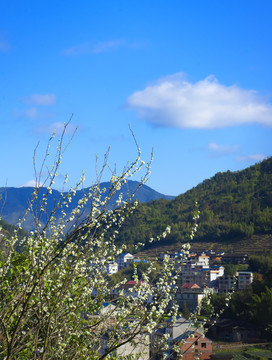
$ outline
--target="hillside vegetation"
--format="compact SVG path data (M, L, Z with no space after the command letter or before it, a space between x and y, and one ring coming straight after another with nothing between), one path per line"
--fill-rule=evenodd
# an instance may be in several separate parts
M5 221L0 219L0 260L2 259L2 255L5 255L6 253L8 242L7 244L7 239L11 237L14 233L14 231L16 228L15 226L10 224ZM27 232L22 229L19 229L18 232L18 239L22 239L23 237L27 235ZM20 252L20 248L18 247L17 248Z
M200 217L198 229L195 241L208 242L216 242L237 241L259 234L271 234L272 230L272 156L262 162L241 171L235 172L228 171L223 173L219 173L171 201L162 199L139 205L134 214L127 220L117 240L130 244L136 240L143 241L163 231L167 225L171 225L172 233L159 245L171 245L186 241L191 228L193 213L195 209L195 201L199 203ZM149 245L153 247L158 245L154 243Z

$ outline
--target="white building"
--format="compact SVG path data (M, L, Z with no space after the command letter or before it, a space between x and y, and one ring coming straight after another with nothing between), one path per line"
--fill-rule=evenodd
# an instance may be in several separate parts
M217 286L218 278L224 275L224 267L222 266L213 266L210 270L210 287L215 287Z
M205 267L205 266L209 266L209 256L208 256L204 254L200 255L196 258L196 265L201 265Z
M134 256L132 254L128 253L124 253L120 255L119 255L116 260L117 260L118 265L119 269L123 268L131 264L134 260Z
M118 272L118 266L117 262L112 261L106 264L106 268L107 274L111 275Z
M253 274L252 272L240 271L239 273L238 271L237 286L238 290L243 290L248 289L253 281Z

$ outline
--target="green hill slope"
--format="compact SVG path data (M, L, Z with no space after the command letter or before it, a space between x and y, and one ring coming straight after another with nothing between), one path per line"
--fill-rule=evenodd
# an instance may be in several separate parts
M242 171L218 173L210 179L202 182L202 183L171 201L159 200L140 205L132 216L126 222L118 238L120 242L131 243L138 241L144 241L150 237L154 237L163 231L167 225L171 225L172 233L159 245L172 245L176 243L186 241L186 237L190 231L195 202L197 201L201 212L196 241L209 242L237 241L245 238L249 238L254 234L268 234L272 232L272 157Z

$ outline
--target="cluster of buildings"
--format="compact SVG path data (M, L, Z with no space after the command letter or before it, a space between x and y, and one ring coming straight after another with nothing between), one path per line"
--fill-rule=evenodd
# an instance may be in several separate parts
M189 310L193 311L200 306L203 298L209 293L220 293L225 292L225 293L248 289L253 281L253 273L246 271L239 271L234 275L224 275L225 269L223 265L210 265L210 256L205 253L197 254L193 253L188 255L187 259L183 261L180 274L181 278L181 285L177 293L177 301L181 308L183 308L185 304ZM227 263L243 263L247 260L246 256L236 255L226 255ZM225 262L224 254L212 254L219 261Z
M218 293L231 292L248 289L253 281L253 273L246 271L239 271L234 275L225 275L225 267L219 263L226 264L245 264L248 260L246 254L219 254L204 252L200 253L190 253L186 258L181 258L182 254L174 253L170 255L170 260L176 264L176 268L179 272L179 282L176 294L176 299L181 311L186 307L191 312L201 308L202 300L210 293ZM143 341L140 341L141 346L139 349L135 348L132 353L137 354L138 350L142 355L141 359L161 359L162 354L156 345L158 340L167 333L169 335L168 342L168 353L166 354L168 359L176 359L173 349L173 344L179 344L180 350L183 355L183 360L191 360L197 357L201 360L210 359L212 354L212 341L205 336L204 329L200 326L192 326L189 321L184 318L178 318L174 324L168 321L151 335L145 346ZM254 335L252 331L248 326L236 325L223 322L218 324L216 331L221 334L231 334L233 341L239 341ZM115 273L124 268L131 266L133 263L141 261L129 253L123 253L117 257L116 261L107 264L107 273L110 275ZM129 292L131 294L131 288L135 289L134 296L137 297L137 287L135 281L131 280L124 284L122 289L123 293ZM125 355L132 350L129 344L123 346L120 350ZM212 265L211 260L217 260L217 265ZM163 258L164 254L159 257Z
M178 358L177 354L174 350L174 345L178 344L179 350L179 355L182 355L182 360L193 360L197 357L200 360L204 360L209 359L212 354L212 340L206 337L203 325L200 321L198 324L192 324L192 322L183 317L180 317L173 323L170 319L165 322L164 326L154 332L151 336L151 343L152 345L150 351L151 359L157 360L161 359L161 355L160 351L157 351L157 340L166 333L168 336L168 348L164 354L165 357L170 360Z
M225 275L225 268L221 265L211 265L209 260L216 260L225 264L245 264L248 260L247 254L229 254L210 252L190 253L185 260L182 254L178 253L169 254L171 261L176 262L179 266L180 278L180 285L176 294L176 298L181 310L186 305L189 311L193 311L200 306L203 299L209 293L225 293L248 289L253 281L253 273L246 271L239 271L234 275ZM107 273L111 275L132 264L142 260L135 258L131 253L123 253L117 257L116 261L111 262L107 264ZM163 254L160 257L161 260L167 254ZM124 287L128 287L132 284L127 283Z
M135 336L132 342L128 341L125 336L122 345L117 348L114 355L117 357L135 356L139 360L160 360L165 357L169 360L174 360L178 358L177 354L181 354L183 359L184 360L193 360L197 357L201 360L208 360L212 354L212 340L206 337L203 325L201 322L195 324L183 317L180 317L173 322L172 319L167 319L164 323L160 324L160 327L150 334L139 334ZM114 326L114 318L113 314L118 314L118 308L111 303L106 303L102 311L105 313L108 311L112 318L113 324ZM101 355L103 355L103 349L106 350L107 342L107 336L102 340L106 342L101 347ZM163 347L161 341L167 334L167 348Z

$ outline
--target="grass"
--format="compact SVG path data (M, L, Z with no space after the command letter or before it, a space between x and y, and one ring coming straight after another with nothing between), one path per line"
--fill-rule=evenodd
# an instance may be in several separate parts
M233 343L233 348L230 343L227 344L231 347L227 348L223 348L218 349L216 345L217 344L214 344L213 353L222 354L229 354L233 355L233 359L236 360L265 360L272 359L272 343L265 343L256 345L244 344L240 344L239 347L235 347L235 343ZM222 347L225 344L221 344Z

